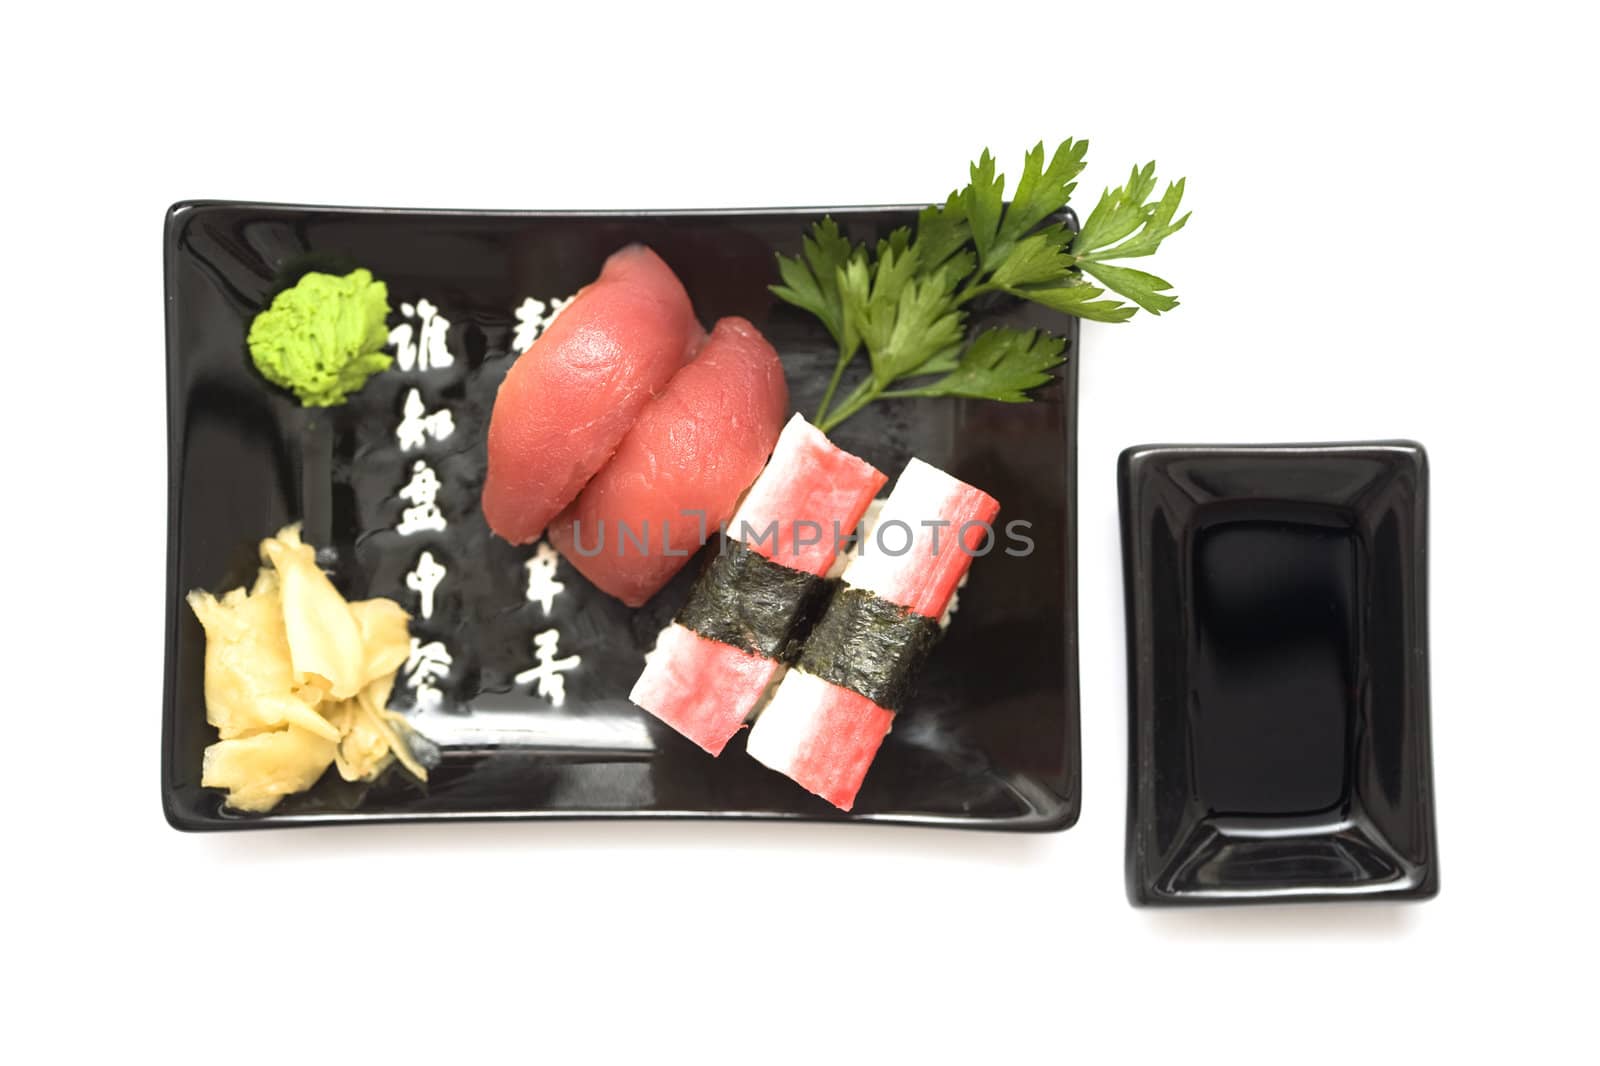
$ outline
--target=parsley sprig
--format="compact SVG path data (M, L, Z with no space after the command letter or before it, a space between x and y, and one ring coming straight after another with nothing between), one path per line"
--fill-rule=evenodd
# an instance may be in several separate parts
M777 258L782 284L770 287L778 297L817 316L835 340L840 353L814 422L827 432L878 398L959 396L1015 403L1028 401L1028 391L1046 382L1063 359L1064 339L1039 330L992 328L967 338L968 303L985 294L1004 293L1086 319L1123 322L1141 309L1157 315L1178 305L1167 280L1117 262L1150 256L1189 219L1177 216L1185 181L1170 182L1158 198L1154 162L1133 169L1125 185L1106 190L1077 233L1050 219L1066 206L1084 166L1088 142L1068 139L1046 160L1042 142L1029 151L1009 205L1003 200L1006 181L987 150L970 167L970 184L920 213L915 228L899 227L873 247L851 243L829 216L817 222L803 240L800 256ZM833 406L845 373L864 347L871 371Z

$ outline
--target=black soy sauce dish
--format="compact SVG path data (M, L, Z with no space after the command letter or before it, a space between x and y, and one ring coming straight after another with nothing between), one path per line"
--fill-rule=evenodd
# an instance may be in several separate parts
M641 213L561 213L380 210L193 201L173 207L165 231L170 490L162 798L169 822L184 831L442 819L675 817L871 822L1040 831L1065 829L1077 819L1080 791L1075 558L1076 322L1030 304L989 302L974 313L980 325L1046 326L1069 338L1066 364L1029 405L966 400L875 404L831 434L838 444L895 476L914 454L989 492L1002 502L1001 520L1028 519L1035 548L1026 556L977 559L955 617L846 816L746 755L744 730L714 759L628 701L654 637L684 603L701 561L695 559L644 609L627 610L563 564L564 591L548 617L523 594L529 552L491 536L477 505L486 467L484 436L496 389L515 358L516 307L526 298L561 298L592 280L608 255L634 240L650 245L676 270L704 323L735 314L751 320L780 352L794 409L815 411L837 353L821 324L774 298L775 252L794 254L813 220L829 212L852 239L874 241L915 220L916 207ZM236 814L201 783L203 750L218 737L205 718L203 630L183 600L193 587L219 592L254 579L258 541L298 518L340 590L353 599L384 595L416 611L405 577L424 546L450 569L433 622L412 630L448 643L454 656L441 709L411 719L441 757L425 787L394 769L370 784L346 783L333 772L265 815ZM427 298L448 321L453 366L427 374L385 370L342 406L309 413L252 368L244 340L252 317L308 269L343 272L359 265L386 282L392 307ZM453 412L455 433L431 452L449 528L405 540L393 532L409 460L395 445L394 430L409 388ZM560 629L562 654L582 654L558 709L515 679L530 663L535 632Z
M1129 654L1130 758L1126 875L1131 902L1156 905L1432 897L1438 886L1430 753L1426 616L1426 455L1415 442L1270 446L1138 446L1121 454L1119 476Z

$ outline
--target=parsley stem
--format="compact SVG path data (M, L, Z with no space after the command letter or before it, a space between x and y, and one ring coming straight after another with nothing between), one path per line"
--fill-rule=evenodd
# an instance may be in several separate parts
M840 382L844 371L853 358L854 352L846 352L841 341L839 355L828 385L824 394L813 421L820 426L824 419Z
M868 377L855 388L827 418L819 417L817 425L822 432L826 433L833 429L879 397L882 389L873 377Z
M960 305L988 292L995 291L1002 287L989 282L978 284L974 278L955 298L955 304Z

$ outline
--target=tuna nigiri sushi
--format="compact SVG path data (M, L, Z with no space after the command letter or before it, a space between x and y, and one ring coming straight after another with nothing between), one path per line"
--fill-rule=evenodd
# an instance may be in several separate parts
M648 402L661 392L705 336L682 285L667 264L643 245L630 245L610 256L599 274L515 363L497 393L488 433L488 472L482 496L483 513L492 531L512 543L532 543L613 454Z
M993 498L920 460L911 459L884 505L875 528L842 573L842 584L807 639L796 666L787 673L751 731L747 747L753 757L841 809L849 809L905 695L911 679L939 635L938 621L976 554L993 546L992 522L1000 507Z
M802 634L825 593L824 576L833 564L843 538L852 531L887 478L870 464L838 448L797 414L785 426L767 466L749 490L729 524L729 542L698 579L682 612L663 632L629 698L713 755L719 754L796 651Z
M610 459L566 510L551 522L547 533L553 546L596 586L632 607L642 605L683 567L708 536L730 517L741 495L758 476L780 434L789 399L782 368L775 350L750 323L739 317L720 320L692 362L673 375L659 396L645 407Z

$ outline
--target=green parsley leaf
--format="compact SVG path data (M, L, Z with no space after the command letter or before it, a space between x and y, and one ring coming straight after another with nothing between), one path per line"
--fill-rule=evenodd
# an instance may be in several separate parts
M1086 238L1081 231L1073 243L1074 252L1085 261L1139 257L1154 254L1165 239L1182 228L1190 216L1189 212L1176 222L1172 221L1181 202L1186 180L1181 179L1169 184L1161 199L1153 205L1145 204L1135 210L1125 202L1112 209L1129 215L1142 214L1137 237L1106 249L1109 242L1092 234ZM1145 169L1149 176L1144 183L1146 198L1154 185L1153 162Z
M994 268L990 253L996 243L1003 207L1004 176L996 174L994 161L986 148L977 162L970 166L970 184L961 194L968 223L980 266L986 270Z
M953 345L937 354L917 368L908 378L921 378L932 375L949 373L960 366L961 349L960 345Z
M872 247L850 244L830 218L815 223L798 257L778 257L782 285L771 287L776 296L819 317L839 345L839 358L814 421L826 432L877 398L948 395L1024 403L1027 391L1049 380L1051 370L1063 361L1064 339L1035 330L989 329L964 346L969 301L997 291L1084 319L1123 322L1141 309L1157 315L1178 304L1165 278L1115 262L1152 255L1190 216L1177 217L1185 182L1172 182L1156 200L1155 163L1133 168L1126 184L1105 191L1077 234L1052 219L1065 207L1085 164L1087 142L1068 139L1046 159L1043 142L1027 152L1011 203L1004 202L1005 180L987 149L969 167L970 184L920 212L915 228L899 227ZM846 369L863 346L868 352L872 373L856 382L836 409L831 406Z
M821 320L843 352L853 356L859 341L849 330L839 289L839 272L857 253L831 217L823 217L802 241L802 255L797 257L778 256L779 271L784 284L768 287L779 298L813 314Z
M1065 339L1035 330L1021 330L1003 327L990 329L978 335L950 374L928 385L886 394L897 397L958 396L1012 403L1028 402L1026 392L1049 381L1052 369L1064 362Z
M1132 317L1137 312L1135 308L1114 300L1097 299L1104 295L1104 290L1086 282L1079 281L1067 286L1026 290L1018 293L1031 301L1064 313L1086 319L1105 322L1122 322Z
M1174 308L1179 301L1167 292L1173 287L1163 279L1138 269L1108 266L1106 261L1154 255L1164 240L1185 226L1189 213L1174 221L1185 188L1183 179L1170 184L1157 202L1149 202L1157 183L1153 162L1133 169L1125 186L1106 190L1072 242L1070 252L1083 273L1102 283L1107 289L1155 315Z
M965 316L951 299L955 278L944 268L930 275L918 276L919 254L908 247L897 253L892 246L880 248L882 254L873 270L870 291L865 284L866 266L853 263L846 275L846 307L868 351L875 379L882 388L915 370L941 351L960 342Z
M1024 235L1066 205L1075 186L1074 180L1084 168L1088 142L1068 139L1058 147L1047 168L1043 165L1044 147L1041 141L1026 156L1022 175L1011 203L1007 209L999 234L1001 247L1006 247L1021 240Z
M971 239L971 228L967 221L965 200L960 192L952 192L944 205L933 205L923 209L918 218L914 245L924 264L931 268L941 266L964 248ZM975 263L975 259L962 273L969 273ZM972 253L962 253L970 257Z
M956 309L951 302L950 288L941 275L908 284L901 294L893 333L881 353L874 353L874 375L884 387L898 379L920 371L927 362L946 349L959 344L964 334L965 313Z
M1158 314L1170 310L1178 305L1177 297L1165 294L1172 287L1170 283L1152 274L1132 268L1115 267L1102 263L1084 263L1082 267L1083 272L1094 278L1107 288L1132 301L1141 308L1153 314Z
M1066 284L1071 281L1074 262L1067 249L1072 235L1061 226L1055 224L1016 242L1006 259L996 268L989 281L990 285L1021 296L1023 287Z

